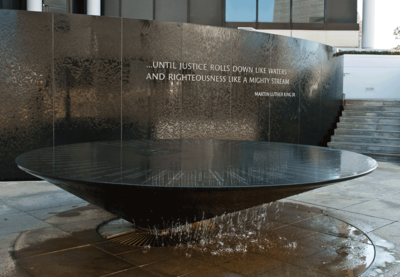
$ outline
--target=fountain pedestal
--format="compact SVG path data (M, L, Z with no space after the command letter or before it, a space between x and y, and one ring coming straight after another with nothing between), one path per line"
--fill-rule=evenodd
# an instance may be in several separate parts
M132 223L137 227L148 229L167 229L271 202L327 185L332 182L353 178L373 171L377 166L376 161L366 156L351 152L318 147L281 143L222 140L132 140L134 141L94 142L57 146L35 150L19 156L16 161L21 169L33 175L48 181L91 203Z

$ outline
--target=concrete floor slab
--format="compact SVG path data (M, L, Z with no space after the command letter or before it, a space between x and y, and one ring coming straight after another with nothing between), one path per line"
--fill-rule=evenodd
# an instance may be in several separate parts
M311 271L307 269L297 266L290 264L284 264L284 266L275 269L271 271L266 272L256 276L259 277L289 277L293 276L316 277L325 277L330 276L317 272Z
M0 236L14 233L24 231L41 228L45 227L49 227L50 225L34 217L22 212L6 214L0 215L0 222L1 226L0 231Z
M109 275L105 275L101 277L104 277L147 277L160 277L160 276L145 269L143 268L138 267L131 269L123 270L117 273L113 273ZM207 275L202 275L205 276L209 276Z
M365 193L361 194L350 192L336 191L322 192L318 192L318 190L315 192L306 193L287 198L290 200L300 200L307 203L314 204L331 208L340 209L364 202L376 197L372 194Z
M400 182L395 179L388 179L386 180L379 180L373 181L357 183L349 183L345 185L335 186L329 186L332 188L330 191L334 190L335 191L340 191L346 193L350 193L354 196L354 193L359 194L359 193L363 196L369 196L372 198L380 198L385 197L393 193L400 193Z
M375 199L368 201L345 208L343 210L360 214L367 215L388 220L396 221L400 220L400 204L393 201L381 199Z
M29 211L25 212L39 219L44 220L45 220L59 213L66 211L72 210L77 208L84 207L89 205L90 204L86 202L83 202L79 203L71 204L60 206L58 206L41 209Z
M14 249L13 248L14 242L18 237L20 233L13 233L1 236L0 237L0 277L8 277L12 276L25 277L30 277L31 275L21 266L17 262L10 253L12 253Z
M313 218L296 223L293 225L300 227L314 230L325 234L329 234L333 236L361 242L368 243L369 242L365 240L365 236L358 230L354 227L344 222L332 217L323 215L323 216Z
M47 208L51 207L82 203L86 202L81 199L65 191L45 191L32 193L28 195L8 197L9 198L2 198L3 202L19 210L24 211L29 211Z
M313 235L317 231L299 227L294 225L287 225L268 232L267 234L275 234L276 236L280 236L291 241L293 240L297 240L307 236Z
M244 255L241 259L236 259L226 263L220 265L220 267L234 272L240 274L244 276L256 276L280 267L284 266L285 263L276 259L275 259L261 255L250 253Z
M365 232L369 232L387 225L392 223L395 221L375 217L364 215L358 214L356 213L339 210L334 210L336 211L328 211L327 214L331 216L341 220L345 222L350 223Z
M62 231L52 225L51 227L27 231L21 234L17 240L15 249L16 253L16 257L19 259L35 256L47 253L73 248L80 246L87 245L88 243L84 241L74 237L67 233ZM44 245L45 240L47 242Z
M5 214L20 212L21 212L20 210L16 209L15 208L8 205L1 201L0 202L0 215Z
M385 200L388 200L392 202L399 203L400 203L400 192L392 192L394 193L390 193L383 198L381 199Z
M278 260L284 263L291 263L295 261L309 256L323 250L324 249L319 249L313 248L308 245L298 245L295 239L291 245L286 242L282 242L281 247L273 248L269 249L266 253L257 253L259 254L273 259ZM307 236L312 237L313 236Z
M62 277L79 276L92 277L96 277L120 271L125 269L134 268L135 266L127 262L117 258L103 251L91 246L84 247L80 247L54 253L30 257L18 260L32 275L39 277L55 277L53 276Z
M183 276L188 277L202 277L206 276L213 277L218 277L222 276L229 277L243 277L245 276L235 273L234 273L229 270L223 268L212 266L208 266L208 268L207 269L193 272ZM275 275L275 276L279 277L276 275Z
M286 204L284 205L291 205L295 207L297 209L301 209L312 212L320 213L324 213L324 214L330 211L335 211L339 209L337 209L328 207L315 204L312 204L304 201L303 202L301 198L297 198L300 200L295 200L290 197L276 202L281 202Z
M208 269L208 264L198 260L193 259L183 256L176 256L171 259L160 262L153 263L148 265L143 268L161 276L182 276L191 273Z
M400 271L400 267L399 258L393 250L389 250L385 247L375 246L376 256L374 261L370 267L363 275L363 277L380 277L393 276L397 275Z
M85 206L73 209L54 216L45 220L45 222L54 226L61 230L71 234L76 233L81 233L85 231L96 229L98 225L102 223L111 219L116 218L116 216L96 207L92 205L85 205Z
M142 249L133 248L132 251L124 253L117 255L119 257L133 264L138 266L142 266L153 263L158 262L168 261L183 255L178 253L177 254L173 247L165 247L161 248L154 248L146 249L140 248Z
M104 242L104 238L101 237L97 232L96 228L93 229L85 230L84 231L72 232L71 235L90 244L94 244L102 242Z
M317 213L313 211L300 209L293 205L272 205L268 207L266 214L268 218L268 220L271 220L289 224L308 219L320 215L320 213Z
M115 216L101 209L100 209L93 205L89 205L77 208L54 216L44 221L52 225L57 225L72 224L76 225L81 222L87 222L85 221L95 220L99 219L105 221L111 217L115 217Z
M94 220L90 220L74 223L76 224L65 224L53 225L59 229L71 234L76 233L78 233L91 230L96 229L98 225L103 223L103 222L108 220L98 219L92 219ZM115 217L114 216L110 217L110 219Z
M374 246L354 241L345 241L345 242L300 260L295 261L294 264L303 267L331 276L358 276L364 271L374 258ZM342 259L341 255L351 255L355 258L350 261ZM349 272L346 262L352 262L353 269Z
M21 196L27 196L43 192L50 192L63 191L62 189L49 183L45 181L17 181L15 182L0 182L0 187L1 191L0 196L0 200L5 199Z
M118 243L110 241L106 241L106 242L103 241L101 242L93 245L96 247L114 255L125 254L135 251L139 250L143 250L142 249L141 247L136 247L128 245Z
M394 243L400 250L400 222L394 222L394 223L382 227L373 231L372 233L386 240Z
M308 236L300 239L296 241L297 244L304 247L308 247L313 248L316 250L321 251L342 243L346 241L348 239L329 235L321 233L316 233L318 234L313 234L312 236Z

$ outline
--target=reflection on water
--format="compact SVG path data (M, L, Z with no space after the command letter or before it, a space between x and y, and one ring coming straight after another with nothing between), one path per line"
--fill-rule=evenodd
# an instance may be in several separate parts
M165 230L152 230L151 234L162 235L167 235L179 242L176 246L166 248L146 246L141 249L143 255L155 255L160 251L166 251L172 255L181 256L202 261L240 274L249 272L266 269L266 264L271 264L274 260L282 269L289 264L310 272L317 272L331 276L357 276L366 270L372 262L375 254L374 247L368 237L355 227L325 214L321 211L304 206L287 203L276 202L220 216L193 224L188 224Z
M368 157L345 151L291 144L247 141L211 140L188 140L141 140L106 142L97 142L66 145L35 150L18 157L17 162L22 167L38 173L78 180L113 183L136 184L151 186L184 187L232 187L263 186L297 184L305 184L335 180L352 177L371 171L377 166L376 161Z

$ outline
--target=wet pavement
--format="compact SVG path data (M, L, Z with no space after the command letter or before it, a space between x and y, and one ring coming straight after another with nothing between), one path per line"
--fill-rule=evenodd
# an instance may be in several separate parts
M233 276L360 276L400 276L400 164L379 163L379 168L369 175L348 181L340 182L268 205L264 205L214 219L213 223L219 226L219 232L210 239L191 244L172 247L137 247L108 241L99 235L96 229L101 223L116 217L71 195L46 182L0 182L0 276Z

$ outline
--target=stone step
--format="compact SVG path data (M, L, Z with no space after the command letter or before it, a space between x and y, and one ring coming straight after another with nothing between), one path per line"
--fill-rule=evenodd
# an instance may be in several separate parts
M375 153L360 153L362 154L370 157L378 161L396 163L400 163L400 154L393 154Z
M364 136L380 138L399 138L400 140L400 131L397 132L385 131L364 130L360 129L342 129L340 128L335 130L335 135L344 136Z
M329 141L328 146L333 149L339 149L351 151L359 153L372 153L393 154L400 154L400 146L387 145L383 145L377 144L378 145L363 143L358 143L336 142L330 142Z
M344 108L345 111L363 111L373 112L377 111L388 112L400 112L400 107L396 106L365 106L349 105L345 105Z
M344 116L340 117L340 122L356 123L360 123L379 124L396 124L400 125L400 118L386 118L362 117L342 117Z
M332 137L332 141L335 142L342 142L353 143L357 144L360 143L371 144L375 144L393 146L400 146L400 139L398 138L379 138L367 136L341 136L335 135L333 136Z
M366 155L381 161L400 162L400 100L372 99L347 99L339 123L337 123L337 128L331 142L327 143L329 147L335 149L339 149L351 151Z
M398 118L396 117L400 118L400 110L399 108L399 112L394 112L370 111L360 111L346 110L342 112L342 116L347 117L387 117L394 118L392 117Z
M394 132L400 131L400 125L392 124L379 124L359 123L339 122L338 124L337 122L338 129L361 129L366 130L385 131L396 131Z
M345 106L349 105L366 106L400 106L400 100L394 100L374 99L368 100L364 99L346 99L345 102Z

